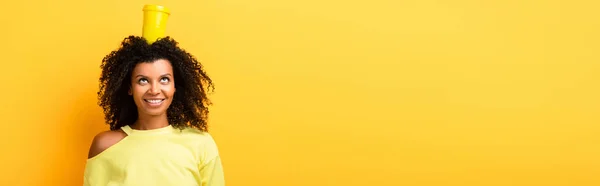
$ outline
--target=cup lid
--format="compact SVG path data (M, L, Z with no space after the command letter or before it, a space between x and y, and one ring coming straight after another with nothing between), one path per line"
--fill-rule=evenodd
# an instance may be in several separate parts
M156 11L163 12L169 14L170 14L170 10L167 8L163 6L159 5L148 4L143 7L143 11Z

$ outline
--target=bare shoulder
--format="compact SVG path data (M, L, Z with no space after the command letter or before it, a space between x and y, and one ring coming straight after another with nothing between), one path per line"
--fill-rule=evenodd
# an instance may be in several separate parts
M97 134L94 138L90 147L88 155L88 159L94 157L107 149L117 143L123 139L127 136L127 134L121 130L117 130L115 131L104 131Z

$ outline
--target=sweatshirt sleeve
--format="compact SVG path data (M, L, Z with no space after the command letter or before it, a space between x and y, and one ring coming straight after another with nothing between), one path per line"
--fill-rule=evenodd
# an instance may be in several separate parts
M224 186L225 184L223 167L217 146L212 136L208 135L207 141L204 145L203 150L203 155L201 163L199 167L201 179L201 186Z
M224 176L223 169L220 158L218 155L207 162L200 168L201 180L201 186L224 186Z
M108 183L106 183L108 179L108 167L106 162L101 159L97 158L92 159L94 160L88 160L85 166L83 181L83 186L96 186L105 185Z

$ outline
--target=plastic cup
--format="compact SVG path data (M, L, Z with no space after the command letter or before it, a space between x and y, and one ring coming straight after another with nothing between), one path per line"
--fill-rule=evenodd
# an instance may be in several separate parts
M145 5L143 8L143 20L142 37L146 39L148 42L150 44L165 36L166 26L167 20L170 14L170 10L164 6L156 5Z

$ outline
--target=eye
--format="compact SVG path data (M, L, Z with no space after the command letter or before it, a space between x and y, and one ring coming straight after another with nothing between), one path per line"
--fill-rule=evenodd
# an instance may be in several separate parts
M168 77L164 77L160 79L160 82L164 83L169 82L170 79Z
M148 80L144 78L142 78L137 81L142 84L148 83Z

